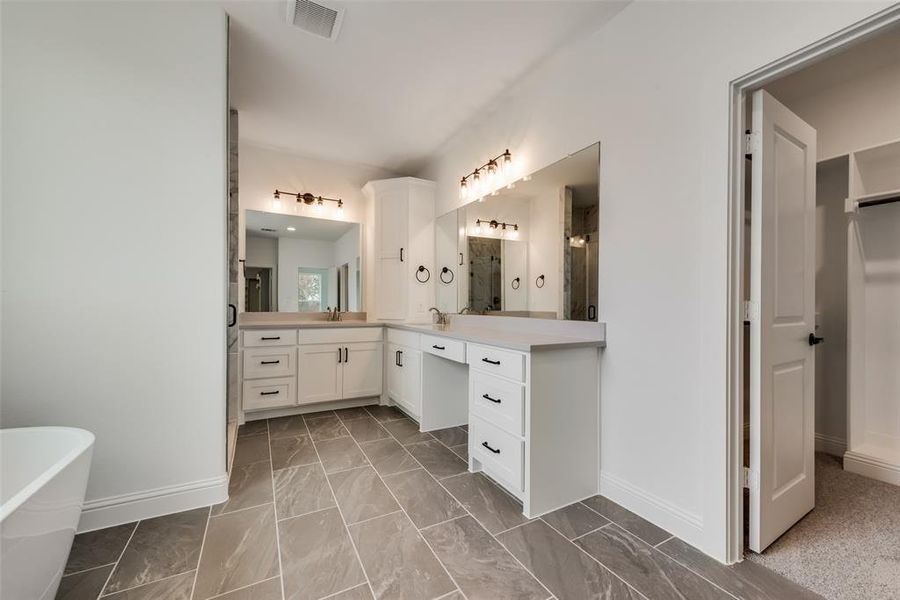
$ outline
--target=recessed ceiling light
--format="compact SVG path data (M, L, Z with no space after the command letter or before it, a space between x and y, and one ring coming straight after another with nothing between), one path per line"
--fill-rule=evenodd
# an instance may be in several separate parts
M286 229L291 232L296 231L296 228L292 226L288 226Z

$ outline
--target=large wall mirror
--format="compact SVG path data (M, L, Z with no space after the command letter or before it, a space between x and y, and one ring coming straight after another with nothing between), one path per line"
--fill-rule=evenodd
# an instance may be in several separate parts
M445 311L528 317L590 321L598 320L599 142L563 159L507 187L439 217L436 222L436 265L440 280L437 284L437 306Z
M356 223L247 210L245 216L244 308L246 312L323 312L336 308L341 311L362 311L362 286L361 225Z

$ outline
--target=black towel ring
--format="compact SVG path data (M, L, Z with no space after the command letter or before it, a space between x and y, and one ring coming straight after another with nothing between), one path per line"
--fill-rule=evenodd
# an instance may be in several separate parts
M427 269L424 265L420 265L417 269L415 276L416 280L421 283L425 283L429 281L431 274L429 269ZM425 274L424 279L420 278L420 274L424 272Z
M452 270L447 267L443 267L440 276L441 281L446 284L451 284L454 278L454 274ZM449 273L449 280L445 278L445 274Z
M520 288L520 279L521 278L517 277L512 280L511 285L512 289L516 290Z
M545 283L545 276L542 274L536 278L535 283L536 287L541 288L543 288Z

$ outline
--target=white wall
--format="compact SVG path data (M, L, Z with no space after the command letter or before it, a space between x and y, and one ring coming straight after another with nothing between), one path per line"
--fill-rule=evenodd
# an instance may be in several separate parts
M2 234L2 426L61 425L83 427L97 436L86 500L89 508L105 498L116 504L127 495L179 490L187 492L164 507L152 500L132 506L130 514L105 512L110 519L132 520L162 510L179 510L225 498L226 144L226 21L222 10L212 3L2 2L3 229ZM98 512L92 526L108 524Z
M344 264L349 264L348 275L348 307L344 310L359 311L358 294L358 288L356 279L357 265L358 261L361 257L360 246L360 228L354 227L335 242L335 266L339 268Z
M440 154L421 175L437 182L438 214L458 206L458 179L497 148L509 147L528 173L597 141L602 141L600 197L600 320L608 322L609 343L601 362L601 462L603 491L721 560L726 556L726 493L727 487L726 380L729 82L888 6L887 2L633 2L596 34L565 48L512 87L441 148Z
M397 175L375 166L326 161L298 155L280 149L264 147L242 141L239 146L239 193L241 210L240 219L239 254L243 258L245 250L245 209L286 214L299 214L315 218L319 216L310 210L298 207L296 202L282 197L281 209L273 206L273 192L275 188L292 192L310 192L315 194L344 200L344 215L339 217L330 205L322 217L361 223L364 231L363 254L363 311L373 302L371 269L372 261L368 259L372 255L371 214L362 187L370 180L390 178ZM242 296L239 311L244 311ZM288 310L280 304L281 310Z
M335 301L336 285L334 269L335 265L335 241L310 240L281 237L278 243L278 305L281 311L295 312L298 307L298 271L300 267L315 269L325 269L329 270L326 304L333 305Z
M274 268L277 264L278 240L274 238L255 236L246 236L246 243L245 262L246 266L261 267L270 267Z

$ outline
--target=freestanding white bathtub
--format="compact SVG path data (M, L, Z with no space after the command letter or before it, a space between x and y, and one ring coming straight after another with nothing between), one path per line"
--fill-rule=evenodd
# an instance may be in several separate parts
M32 427L0 430L0 600L52 600L56 593L68 556L83 504L95 435L82 429L59 427Z

